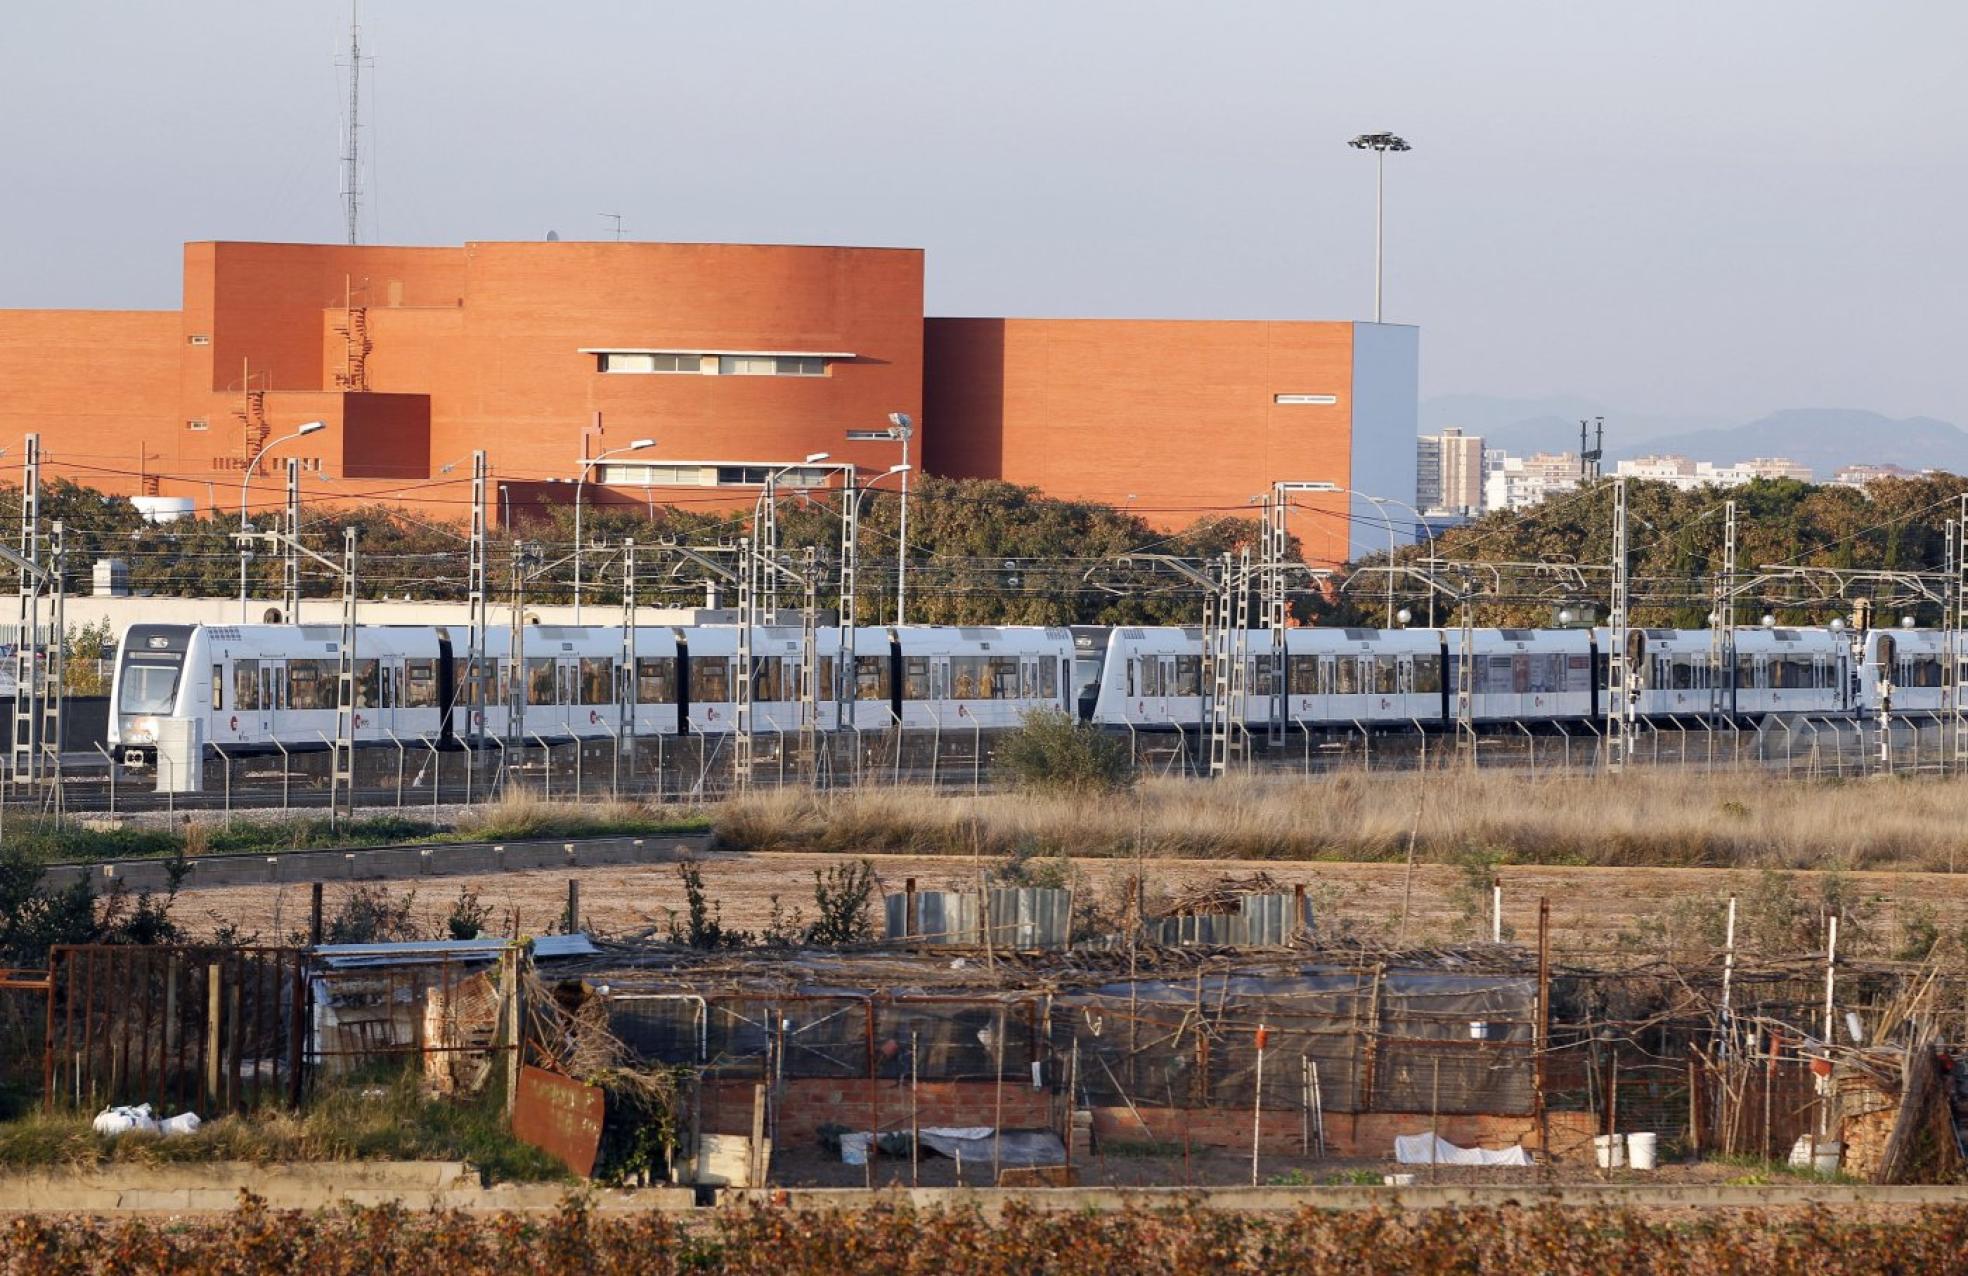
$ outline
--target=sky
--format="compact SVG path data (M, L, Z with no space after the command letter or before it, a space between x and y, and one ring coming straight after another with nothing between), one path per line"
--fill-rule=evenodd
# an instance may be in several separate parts
M618 211L629 238L918 246L927 251L926 311L943 315L1348 319L1372 316L1374 160L1345 146L1357 132L1395 130L1415 148L1387 161L1386 319L1421 325L1423 394L1580 395L1628 411L1747 418L1781 406L1842 406L1968 422L1968 7L1957 0L1652 0L1648 3L1256 0L1177 4L1153 0L793 0L683 4L660 0L402 0L364 5L366 241L445 244L475 239L609 238ZM181 242L200 239L340 240L338 159L346 107L347 5L257 0L16 2L6 10L7 73L0 77L0 307L175 308Z

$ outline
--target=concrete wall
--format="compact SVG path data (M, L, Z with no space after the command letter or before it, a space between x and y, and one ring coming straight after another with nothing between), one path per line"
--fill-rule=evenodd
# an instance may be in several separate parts
M1353 325L1353 443L1349 487L1366 494L1411 503L1416 487L1418 416L1419 329L1411 326L1362 323ZM1356 496L1352 512L1353 556L1387 549L1382 513L1370 502ZM1388 504L1385 508L1396 533L1396 544L1413 542L1414 516L1399 506Z

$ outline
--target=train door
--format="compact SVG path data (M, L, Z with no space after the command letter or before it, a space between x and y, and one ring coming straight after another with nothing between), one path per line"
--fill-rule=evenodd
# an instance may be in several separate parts
M403 665L400 657L382 657L379 662L377 690L378 694L373 720L379 734L396 731L397 726L397 713L403 697Z
M1335 698L1337 694L1338 658L1332 655L1319 655L1317 659L1317 690L1313 698L1311 716L1321 721L1330 722L1337 720L1340 716Z
M576 707L580 701L578 660L574 657L560 656L555 661L555 709L551 718L557 725L564 728L576 720ZM581 714L579 720L585 723L585 714Z
M258 719L261 740L271 741L279 731L287 704L287 680L285 660L263 660L258 661L259 702Z

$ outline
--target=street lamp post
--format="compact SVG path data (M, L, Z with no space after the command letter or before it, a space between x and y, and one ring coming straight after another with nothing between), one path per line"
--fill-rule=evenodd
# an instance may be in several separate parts
M779 478L793 470L827 461L831 454L827 452L816 452L805 455L801 462L787 464L769 471L766 475L755 507L754 524L754 540L766 566L762 586L768 597L767 610L769 622L776 622L777 568L776 484Z
M578 625L582 619L582 497L585 481L594 466L608 457L626 452L640 451L655 446L655 439L641 438L621 447L605 450L594 457L584 460L576 486L574 502L575 521L574 570L574 623Z
M248 624L248 577L251 554L250 544L244 538L250 530L248 519L248 491L251 480L260 462L277 447L285 443L317 432L325 428L325 422L318 420L302 424L294 432L269 442L249 461L242 478L240 501L240 585L239 590L240 624Z
M1417 527L1426 538L1433 556L1433 532L1425 517L1413 506L1396 498L1381 497L1330 482L1282 482L1274 483L1274 498L1289 508L1289 496L1293 493L1330 493L1356 496L1374 505L1388 534L1389 544L1388 556L1387 627L1392 629L1394 620L1394 559L1396 538L1393 523L1385 508L1385 504L1393 504L1413 514L1417 521ZM1430 623L1432 627L1434 590L1430 589Z
M1405 152L1413 149L1404 139L1393 133L1383 132L1356 136L1349 143L1350 147L1360 150L1370 150L1376 153L1376 206L1374 323L1382 322L1384 218L1384 159L1388 152Z
M855 430L847 432L847 439L858 441L897 441L901 447L900 466L888 472L901 474L895 624L899 627L905 623L906 609L906 567L908 547L908 510L909 478L912 468L909 463L909 443L913 433L913 421L909 413L893 412L889 414L890 426L884 430Z

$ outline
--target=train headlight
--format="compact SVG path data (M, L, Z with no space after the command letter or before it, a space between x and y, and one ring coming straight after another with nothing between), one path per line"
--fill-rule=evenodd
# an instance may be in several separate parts
M153 717L141 717L133 720L126 734L127 741L134 743L154 743L157 735L157 719Z

